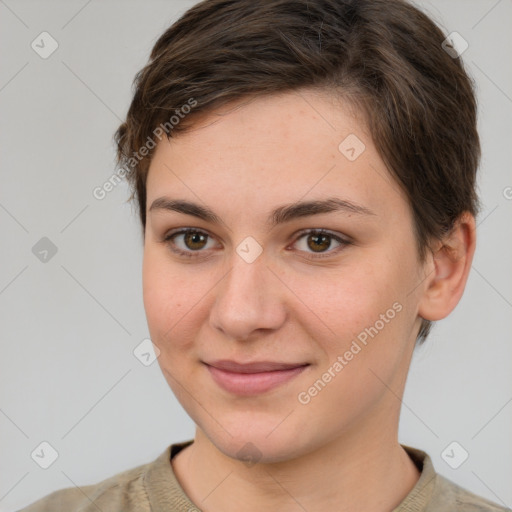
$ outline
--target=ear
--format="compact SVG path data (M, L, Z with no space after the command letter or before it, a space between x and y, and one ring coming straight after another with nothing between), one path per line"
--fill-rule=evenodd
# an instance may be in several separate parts
M453 228L438 244L431 258L434 268L426 280L423 294L420 300L418 312L419 316L427 320L435 321L446 317L453 311L462 296L470 270L476 245L476 229L474 216L465 211L456 221Z

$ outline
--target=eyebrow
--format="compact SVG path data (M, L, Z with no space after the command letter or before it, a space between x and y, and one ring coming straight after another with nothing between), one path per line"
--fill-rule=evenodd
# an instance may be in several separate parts
M359 215L377 215L367 207L339 198L333 197L328 199L299 202L283 205L272 211L267 220L267 224L271 227L288 222L295 219L320 214L335 212L351 213ZM177 199L173 199L166 197L161 197L154 200L148 211L159 210L173 211L193 216L214 224L222 224L221 220L210 208L185 200Z

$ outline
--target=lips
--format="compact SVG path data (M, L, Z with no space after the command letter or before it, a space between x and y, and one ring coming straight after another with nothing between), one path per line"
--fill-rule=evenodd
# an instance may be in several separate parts
M248 363L239 363L229 360L219 360L206 363L210 366L233 373L242 373L246 374L251 373L257 373L292 369L307 365L309 363L285 363L269 361L264 361Z
M224 390L232 394L241 395L252 395L261 394L271 390L289 381L304 371L309 365L309 363L287 363L267 361L263 361L244 364L226 360L220 360L205 363L210 374L215 383Z

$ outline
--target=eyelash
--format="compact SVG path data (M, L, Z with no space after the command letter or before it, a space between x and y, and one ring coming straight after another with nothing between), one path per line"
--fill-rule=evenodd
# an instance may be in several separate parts
M340 243L341 245L333 250L322 253L309 253L308 259L319 259L329 257L341 251L347 246L352 244L352 242L348 240L323 229L307 229L299 232L293 242L294 245L299 240L306 235L324 235ZM201 250L193 251L184 251L175 247L172 241L173 238L179 235L192 233L201 234L210 237L208 233L202 230L195 228L185 228L172 232L166 235L162 241L168 245L171 251L179 255L191 258L198 257L195 253L205 252Z

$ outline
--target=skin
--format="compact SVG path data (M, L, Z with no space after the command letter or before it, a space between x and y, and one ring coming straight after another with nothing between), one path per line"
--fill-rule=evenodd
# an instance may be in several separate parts
M475 218L464 213L450 235L435 245L425 262L419 262L411 209L405 196L387 170L357 109L317 91L303 90L238 102L197 118L189 131L157 144L147 179L147 214L143 266L144 303L152 342L160 349L159 364L176 397L197 426L194 443L171 460L174 471L185 492L201 510L207 511L391 511L402 501L421 475L397 440L401 399L421 319L439 320L450 314L463 293L475 247ZM310 363L306 370L290 381L259 396L237 396L222 390L213 380L203 361L217 359ZM284 204L336 196L371 209L373 216L346 212L330 212L298 218L269 229L266 220L270 211ZM297 399L347 351L355 339L398 302L402 309L305 405ZM196 202L213 210L222 222L218 225L187 214L150 208L154 200L162 196ZM357 159L350 162L337 146L350 134L355 134L367 147ZM352 242L342 246L331 237L316 251L311 235L298 234L299 230L323 228ZM253 237L264 251L250 264L235 251L247 236ZM184 234L163 242L169 231L186 227L196 228L207 234L201 243L192 243ZM254 465L247 464L239 452L248 443L257 448ZM194 254L191 258L173 253L171 246Z

